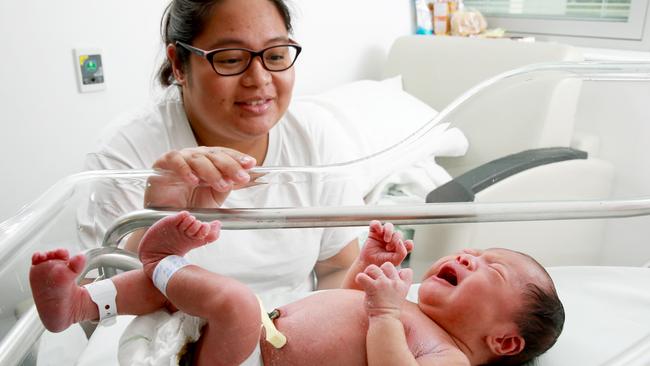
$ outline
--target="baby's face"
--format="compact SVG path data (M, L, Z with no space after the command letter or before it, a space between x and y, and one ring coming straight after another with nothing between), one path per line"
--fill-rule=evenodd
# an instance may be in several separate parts
M522 288L527 283L544 284L544 275L540 268L529 258L519 253L503 249L490 249L486 250L464 250L460 253L442 258L432 265L422 282L419 291L419 306L422 311L453 335L459 337L468 334L480 336L489 334L497 325L512 322L515 314L522 304Z

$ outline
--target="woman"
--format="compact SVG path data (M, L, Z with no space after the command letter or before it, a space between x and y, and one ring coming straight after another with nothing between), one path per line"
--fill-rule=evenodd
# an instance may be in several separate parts
M291 113L287 113L295 78L293 65L300 52L300 46L290 39L291 24L289 11L282 0L231 0L209 1L173 0L167 9L162 24L167 60L160 70L159 79L167 88L163 100L146 113L126 119L114 132L106 134L100 150L87 161L88 169L135 169L152 168L172 172L164 177L150 180L144 198L144 207L208 208L213 207L276 207L361 205L361 196L355 188L344 184L325 184L315 181L294 185L265 185L237 190L251 181L248 170L256 165L273 166L321 165L346 160L345 134L331 125L296 119ZM224 231L218 245L208 246L190 253L187 257L197 264L216 272L232 276L251 285L255 291L301 291L313 289L311 275L315 269L319 288L336 287L359 252L355 229L324 229ZM96 198L96 203L80 220L95 219L99 234L87 229L84 233L100 235L117 216L142 207L143 196L127 187L105 199ZM128 249L136 250L140 237L134 234L127 244ZM117 188L108 183L106 192ZM82 222L82 228L88 228L90 223Z

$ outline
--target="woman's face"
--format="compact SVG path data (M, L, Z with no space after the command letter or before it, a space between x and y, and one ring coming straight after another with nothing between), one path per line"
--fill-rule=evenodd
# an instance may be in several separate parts
M189 72L183 75L182 85L185 108L197 139L203 145L241 147L265 141L269 130L276 124L285 112L290 102L295 76L293 67L282 72L271 72L264 69L259 56L253 59L250 66L243 74L232 76L221 76L216 74L207 60L193 54L189 57ZM258 51L273 45L289 43L288 33L280 13L269 0L225 0L213 6L211 18L202 33L195 38L191 45L208 51L219 48L239 47Z

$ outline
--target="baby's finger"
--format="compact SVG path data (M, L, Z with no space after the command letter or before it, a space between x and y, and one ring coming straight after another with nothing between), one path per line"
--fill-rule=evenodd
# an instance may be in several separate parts
M355 282L364 289L367 289L371 287L374 281L372 278L365 273L361 272L360 274L359 272L355 278Z
M398 272L394 265L393 264L389 262L384 262L386 263L382 264L381 269L384 275L389 278L392 279L397 279L398 277Z
M406 256L408 252L406 246L405 248L405 243L400 240L395 246L394 252L399 256L402 258L406 257Z
M372 220L369 225L369 230L371 234L374 233L380 234L382 231L382 226L380 221L376 220Z
M413 241L409 239L404 242L404 245L408 253L410 253L414 248L414 243Z
M363 273L364 273L373 279L377 279L383 275L383 271L377 266L373 264L372 264L367 267L366 268Z
M399 278L401 279L410 286L412 282L413 276L413 271L409 268L404 268L399 271Z
M402 239L403 237L401 232L399 231L395 231L389 243L391 249L388 249L388 245L387 244L387 249L394 252L395 248L396 248L402 244Z
M389 222L384 225L384 229L383 240L384 242L388 243L390 242L393 235L394 229L394 227L392 223Z

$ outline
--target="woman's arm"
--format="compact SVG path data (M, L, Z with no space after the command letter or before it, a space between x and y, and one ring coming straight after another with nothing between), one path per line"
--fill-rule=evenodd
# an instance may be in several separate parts
M359 253L359 247L358 240L355 239L351 241L335 255L325 260L316 263L314 270L315 270L318 281L318 290L341 287L341 285L350 267L358 257Z

